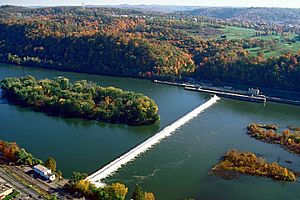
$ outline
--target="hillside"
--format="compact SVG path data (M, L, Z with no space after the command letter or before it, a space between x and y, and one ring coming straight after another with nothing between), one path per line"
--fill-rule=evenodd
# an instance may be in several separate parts
M224 8L221 7L217 8L200 8L184 12L187 14L198 16L206 16L215 18L226 19L232 19L244 21L254 21L252 22L262 21L270 23L286 23L295 25L299 25L300 19L300 9L280 8L254 8L256 7L248 8L240 8L228 7Z
M1 62L63 70L100 74L149 78L169 79L173 80L186 78L203 79L218 83L225 82L239 84L247 84L257 87L266 87L293 90L300 90L298 82L300 75L300 53L299 28L276 24L266 24L233 20L222 20L206 17L188 16L176 13L168 14L156 12L146 12L128 9L93 7L67 7L29 8L2 6L0 10L0 49L0 58Z

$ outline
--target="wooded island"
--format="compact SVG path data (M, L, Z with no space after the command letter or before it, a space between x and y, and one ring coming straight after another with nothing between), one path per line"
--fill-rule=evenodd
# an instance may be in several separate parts
M277 130L279 129L278 126L270 124L266 125L264 125L252 123L247 127L248 131L247 133L252 137L258 140L260 140L266 142L275 144L279 144L286 149L287 149L292 152L299 155L300 153L300 128L296 127L289 126L288 129L282 131L282 133L278 133Z
M269 177L276 180L289 181L296 181L296 177L294 173L286 168L281 166L276 162L270 163L266 162L263 158L257 157L254 153L248 152L240 152L236 150L229 150L224 156L221 162L215 166L212 170L213 173L220 175L228 171L257 176Z
M7 78L1 81L1 87L3 91L3 96L14 103L19 105L31 107L37 110L45 112L52 115L57 115L67 117L76 117L114 123L122 123L130 125L141 125L154 123L159 119L158 108L153 100L143 94L125 91L112 87L102 87L94 83L84 80L78 81L74 83L70 83L69 79L64 77L59 77L52 79L54 80L46 79L36 80L32 75L19 78Z

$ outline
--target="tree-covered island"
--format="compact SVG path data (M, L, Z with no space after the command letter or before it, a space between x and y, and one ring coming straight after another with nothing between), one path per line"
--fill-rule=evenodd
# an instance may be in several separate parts
M296 127L289 126L288 129L282 131L281 133L277 132L278 128L278 126L270 124L266 125L264 125L252 123L247 127L248 131L247 133L252 137L258 140L274 144L278 144L292 152L296 154L300 155L300 128Z
M281 166L277 163L273 162L274 163L269 163L262 158L257 156L253 153L249 152L240 152L236 150L229 150L224 156L223 158L212 170L213 173L219 175L226 174L226 172L233 172L251 175L254 176L258 176L269 177L275 180L290 181L288 182L296 181L296 177L294 173L286 168Z
M102 87L94 83L84 80L78 81L74 83L70 83L69 79L64 77L59 77L52 79L54 80L46 79L36 80L32 75L19 78L6 78L1 81L1 85L3 96L14 103L18 105L31 107L37 110L45 112L52 115L57 115L67 117L76 117L114 123L122 123L130 125L141 125L154 123L159 119L158 108L154 101L143 94L125 91L112 87Z

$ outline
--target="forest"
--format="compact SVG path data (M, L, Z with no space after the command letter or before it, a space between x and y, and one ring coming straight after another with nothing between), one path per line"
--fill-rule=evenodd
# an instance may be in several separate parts
M43 67L53 69L109 75L125 76L155 79L182 80L189 77L198 80L206 80L215 82L250 85L254 87L264 87L296 91L300 90L298 82L300 75L300 47L299 26L289 26L285 24L259 22L233 19L226 20L202 16L179 13L164 13L127 9L95 7L78 7L28 8L8 6L1 6L0 11L0 51L0 62L12 63L29 66ZM275 12L286 12L284 9ZM298 19L297 10L294 15Z
M71 83L68 78L62 77L53 78L53 80L47 79L36 80L32 75L19 78L6 78L0 82L4 97L16 104L33 108L39 111L45 112L51 115L57 115L67 117L78 117L88 119L92 119L106 122L117 123L124 123L130 125L141 125L154 123L159 119L158 108L153 100L143 94L125 91L112 87L102 87L94 83L83 80Z

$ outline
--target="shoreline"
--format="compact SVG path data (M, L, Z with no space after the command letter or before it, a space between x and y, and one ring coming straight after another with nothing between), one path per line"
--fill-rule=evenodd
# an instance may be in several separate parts
M300 101L293 100L270 96L260 95L254 96L247 94L247 91L228 89L220 87L214 87L216 86L211 87L206 85L198 87L200 86L196 84L183 83L173 82L167 81L153 80L153 82L159 84L163 84L175 86L182 87L186 90L211 94L215 94L225 98L235 99L245 101L260 103L265 103L269 101L272 102L286 104L295 105L300 106Z
M2 63L3 64L14 66L42 69L52 70L56 71L65 72L77 73L91 75L95 75L109 77L125 78L129 78L143 80L149 80L155 83L164 84L173 86L198 88L197 84L185 82L181 79L182 80L171 81L169 77L144 77L132 75L128 74L129 75L121 74L110 73L100 72L90 72L79 70L73 70L54 68L49 67L45 66L26 65L21 65L14 63L6 62L1 59L0 68ZM271 102L287 104L294 105L300 105L300 99L299 101L300 96L300 92L290 90L286 90L275 88L267 88L261 87L259 88L265 92L263 93L269 93L270 95L266 95L266 100ZM228 92L234 94L239 94L243 95L247 93L247 91L239 89L235 89L233 91L229 91L229 90L221 87L213 86L212 81L206 80L202 80L200 81L196 81L204 85L204 88L221 92ZM228 83L222 82L222 84L227 85L233 88L236 88L237 86L246 87L256 87L252 85L242 84ZM283 98L281 94L286 94L295 96L299 96L298 98ZM276 94L276 96L271 95L272 94ZM188 77L184 78L188 80Z

